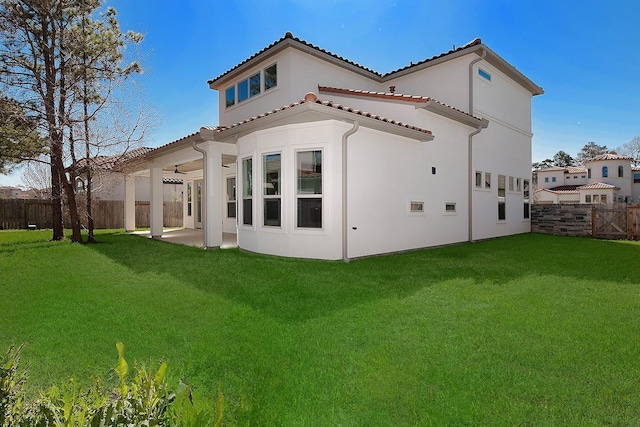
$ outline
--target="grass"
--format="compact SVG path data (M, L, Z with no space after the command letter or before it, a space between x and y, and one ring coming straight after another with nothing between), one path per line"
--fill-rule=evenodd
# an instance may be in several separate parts
M359 260L349 264L279 258L226 250L209 252L111 231L100 232L96 246L49 241L49 231L0 232L0 349L28 340L21 360L29 363L31 392L71 376L88 381L95 372L108 376L116 360L115 341L125 342L127 359L154 365L160 357L167 361L173 384L182 379L213 400L219 387L226 396L226 425L295 426L534 425L638 425L640 421L640 303L640 244L527 234L476 243Z

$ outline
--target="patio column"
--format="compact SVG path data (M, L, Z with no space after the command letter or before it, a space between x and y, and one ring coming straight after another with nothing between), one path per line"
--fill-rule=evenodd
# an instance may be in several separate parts
M163 172L161 167L153 167L151 170L151 186L150 209L150 225L151 237L157 239L161 238L163 231L163 183L162 185Z
M126 232L133 232L135 229L135 175L125 173L124 198L124 227Z
M224 195L222 191L223 187L222 176L222 151L219 143L209 142L199 146L207 151L204 177L205 181L204 189L205 195L205 209L206 221L204 227L204 248L218 248L222 245L223 221L223 199Z

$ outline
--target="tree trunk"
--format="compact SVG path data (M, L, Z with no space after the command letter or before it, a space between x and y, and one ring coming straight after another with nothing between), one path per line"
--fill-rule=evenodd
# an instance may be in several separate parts
M52 205L52 224L53 232L52 241L59 241L64 240L64 224L60 181L56 163L52 161L50 165L51 177Z

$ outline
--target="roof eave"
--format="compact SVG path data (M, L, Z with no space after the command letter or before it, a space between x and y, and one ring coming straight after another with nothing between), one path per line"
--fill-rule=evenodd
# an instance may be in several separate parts
M388 81L437 65L474 53L480 55L483 50L488 52L484 59L499 70L507 75L527 90L534 96L544 94L544 89L537 85L496 53L489 48L483 43L479 43L454 52L448 53L443 55L403 69L386 74L382 78L382 82Z
M430 133L379 120L356 113L338 109L317 103L310 102L306 102L285 110L230 128L219 131L216 135L216 140L222 141L231 138L235 138L243 136L258 130L277 126L282 122L294 119L297 117L311 112L318 115L318 120L329 119L335 119L351 123L357 120L361 126L385 132L423 142L428 142L433 140L434 136Z
M267 59L288 48L294 48L304 53L311 55L365 77L381 82L383 77L377 73L351 63L312 46L307 45L293 38L286 37L274 45L266 49L250 59L216 78L208 81L209 87L212 89L218 90L226 86L230 80L234 80L240 75L253 68L257 64Z
M484 129L488 127L489 121L484 118L481 119L470 115L435 101L430 100L425 103L418 106L419 107L431 112L461 123L474 128L480 128Z

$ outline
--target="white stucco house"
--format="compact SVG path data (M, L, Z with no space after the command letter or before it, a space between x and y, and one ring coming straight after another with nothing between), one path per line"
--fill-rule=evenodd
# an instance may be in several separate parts
M125 172L125 229L133 230L135 176L151 176L151 235L162 235L162 179L178 169L183 180L185 228L203 228L205 247L220 247L223 233L235 233L240 249L279 256L339 260L530 232L531 100L544 91L478 39L456 49L384 74L368 69L289 34L207 82L218 94L219 109L218 126L203 126L198 131L148 152Z
M640 202L640 167L634 166L631 157L608 153L597 156L585 162L583 166L553 167L537 170L537 188L534 194L534 203L545 204L579 204L636 203Z

